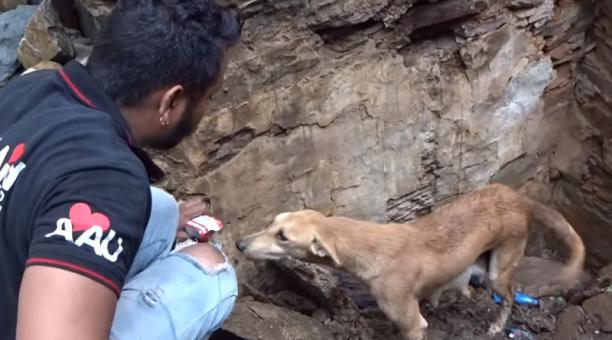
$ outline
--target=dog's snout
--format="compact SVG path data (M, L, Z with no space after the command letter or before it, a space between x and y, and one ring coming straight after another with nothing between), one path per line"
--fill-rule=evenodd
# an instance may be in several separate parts
M245 241L242 239L238 239L235 243L237 249L241 252L243 252L245 249L247 245Z

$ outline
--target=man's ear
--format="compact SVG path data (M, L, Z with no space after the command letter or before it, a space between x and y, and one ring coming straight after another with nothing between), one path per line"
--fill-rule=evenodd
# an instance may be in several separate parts
M310 245L310 250L312 254L319 257L323 258L330 257L337 266L341 265L341 264L334 248L324 242L318 234L316 234Z
M160 122L163 125L168 125L172 121L176 121L180 120L180 116L184 111L187 105L187 98L184 89L181 85L174 85L163 92L159 106L158 110Z

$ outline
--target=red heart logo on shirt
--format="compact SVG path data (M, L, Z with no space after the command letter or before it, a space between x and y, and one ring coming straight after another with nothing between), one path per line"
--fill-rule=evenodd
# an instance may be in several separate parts
M83 202L74 204L70 209L69 216L71 221L73 225L73 231L84 231L88 229L93 226L97 226L101 227L103 231L107 231L110 227L110 222L107 216L101 213L92 213L91 209L89 205Z
M8 161L8 164L14 164L21 159L25 151L25 144L23 143L19 144L14 148L14 149Z

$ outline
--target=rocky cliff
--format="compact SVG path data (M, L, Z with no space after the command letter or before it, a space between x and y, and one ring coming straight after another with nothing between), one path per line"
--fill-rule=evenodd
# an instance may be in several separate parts
M574 39L570 44L581 45L579 57L588 52L578 63L572 63L564 67L569 71L574 90L567 94L564 106L568 113L566 126L551 162L551 166L555 173L553 201L564 211L566 216L581 232L591 255L591 265L598 267L612 261L612 175L612 66L610 62L612 55L612 1L599 1L597 18L594 25L588 31L588 37L586 41Z
M589 250L589 265L597 269L612 260L612 68L612 1L605 0L242 0L246 20L241 44L232 51L223 91L213 99L214 106L195 134L170 153L156 153L157 162L170 173L163 186L180 197L188 195L208 195L215 214L227 224L221 237L238 268L245 294L257 296L273 285L275 275L293 276L308 297L322 305L336 292L319 287L352 284L329 272L294 263L271 268L245 260L234 249L232 241L239 236L265 227L278 212L311 207L326 213L382 221L408 222L437 204L485 183L502 181L559 207L582 234ZM73 56L86 63L91 41L114 1L88 0L45 0L37 7L17 7L18 0L0 1L0 22L12 23L14 39L0 44L0 74L18 74L22 69L51 60L60 64ZM536 254L553 243L539 232L529 251ZM15 19L33 16L28 23ZM342 324L342 316L332 321Z

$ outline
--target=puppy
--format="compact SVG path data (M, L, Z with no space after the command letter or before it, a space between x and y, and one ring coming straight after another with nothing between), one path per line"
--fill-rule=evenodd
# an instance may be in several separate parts
M458 291L467 298L472 299L472 293L469 287L471 281L473 277L479 282L484 281L487 270L487 264L488 266L487 258L483 255L478 257L475 263L471 265L462 273L436 290L427 298L433 308L437 308L439 304L439 299L444 292L453 290Z
M527 292L539 296L559 293L558 289L571 289L578 281L585 261L585 248L580 237L562 215L553 209L526 197L504 185L493 184L463 195L408 224L380 224L341 217L327 217L311 209L278 214L269 228L236 241L236 247L249 258L275 260L290 257L310 262L340 267L355 274L367 283L373 296L384 313L399 326L405 338L411 340L424 340L428 324L419 311L419 301L426 298L436 301L442 291L457 286L461 287L469 278L476 262L483 253L490 252L488 264L488 285L503 298L499 314L488 330L489 336L498 333L504 328L513 304L512 272L523 255L527 241L530 221L535 220L557 233L569 250L569 258L563 268L545 289L530 288Z

